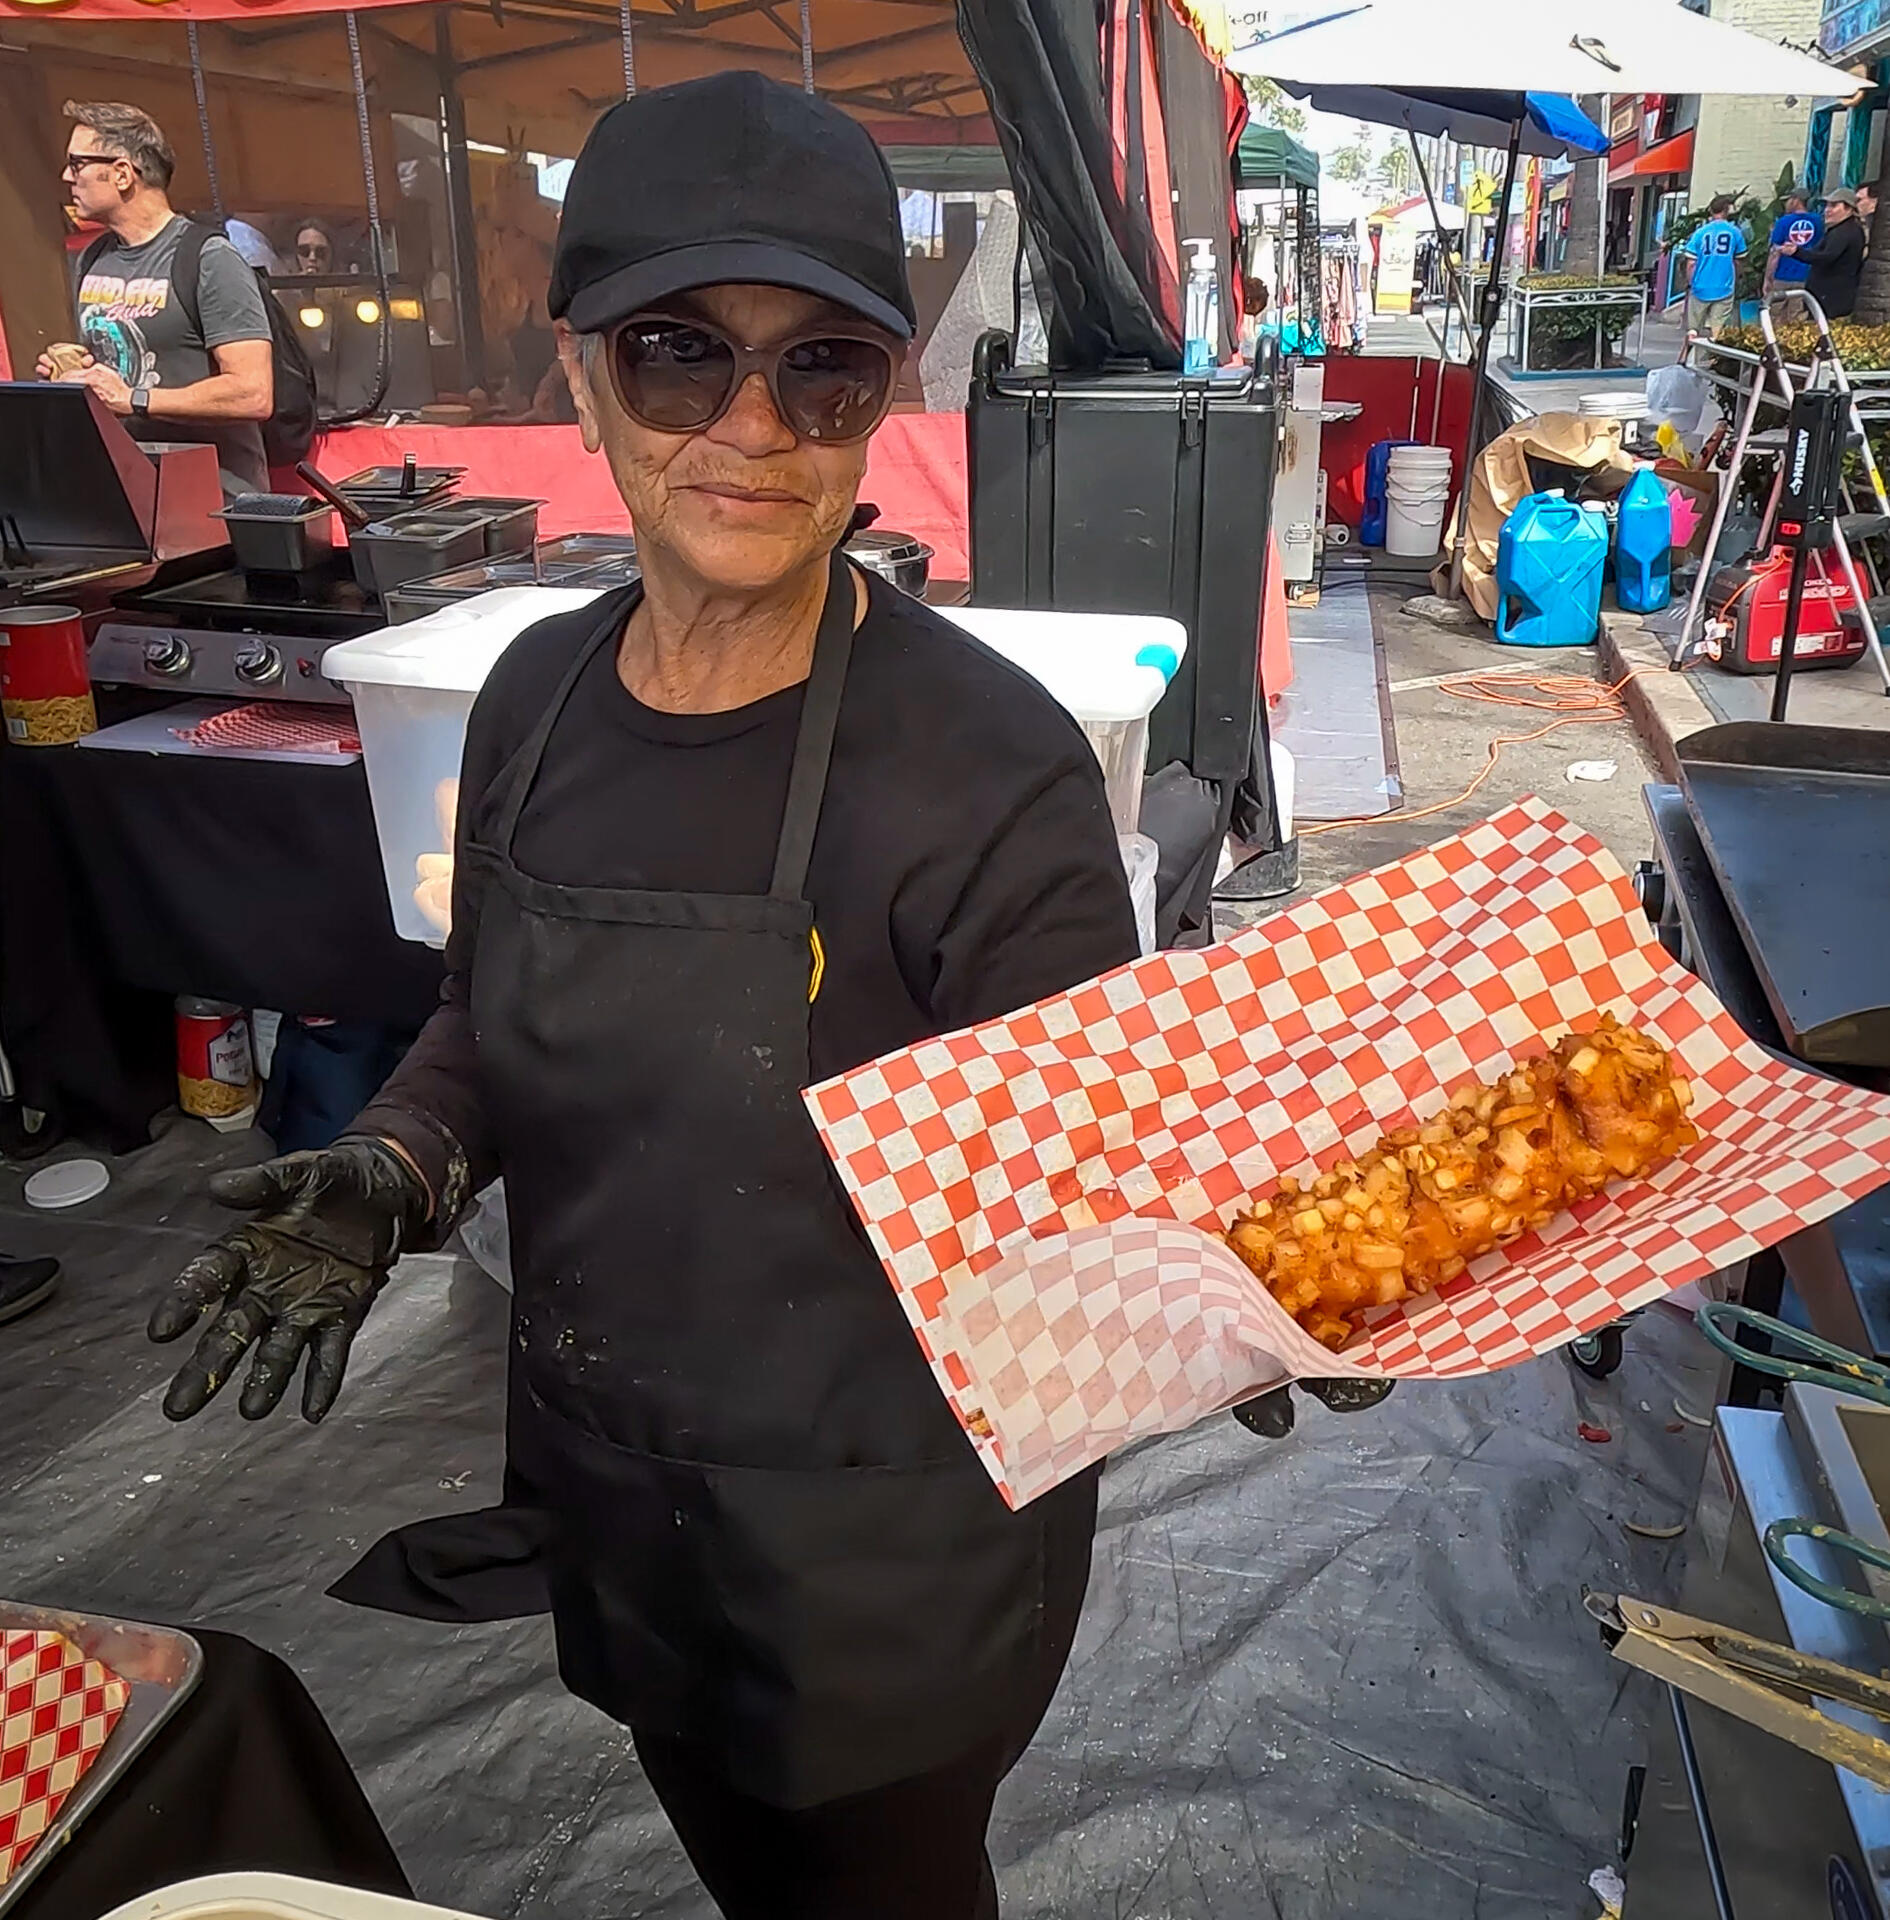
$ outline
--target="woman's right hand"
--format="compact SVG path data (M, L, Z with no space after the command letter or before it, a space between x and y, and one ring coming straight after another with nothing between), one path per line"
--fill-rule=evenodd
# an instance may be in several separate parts
M433 1205L426 1184L405 1156L383 1139L345 1135L323 1150L297 1153L212 1177L209 1189L218 1202L256 1216L222 1235L187 1265L159 1299L148 1323L149 1338L168 1343L192 1328L207 1310L215 1315L165 1396L164 1411L174 1421L193 1417L219 1392L252 1346L256 1347L238 1405L245 1419L262 1419L279 1404L307 1351L301 1410L306 1420L318 1423L332 1407L341 1385L351 1343L403 1246L412 1244L428 1223Z

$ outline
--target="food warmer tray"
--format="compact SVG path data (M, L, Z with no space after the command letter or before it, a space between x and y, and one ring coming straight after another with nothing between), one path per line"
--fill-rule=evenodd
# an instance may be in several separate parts
M186 1633L157 1626L0 1600L0 1626L9 1631L54 1631L66 1637L88 1658L96 1659L130 1686L124 1712L94 1761L69 1794L57 1816L15 1874L0 1890L0 1915L4 1915L71 1838L76 1828L195 1689L201 1676L203 1657L199 1643Z

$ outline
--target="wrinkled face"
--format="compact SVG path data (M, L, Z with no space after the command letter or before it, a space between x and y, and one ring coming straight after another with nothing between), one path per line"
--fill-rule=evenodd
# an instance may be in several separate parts
M68 133L62 177L73 204L82 217L98 221L117 209L139 181L131 161L105 153L98 134L91 128L77 124Z
M708 589L740 594L764 592L804 570L838 544L850 521L865 468L868 441L828 445L801 437L781 419L761 373L750 373L721 417L697 432L660 432L626 414L612 385L604 340L583 343L560 321L559 344L588 447L605 451L650 571L672 562ZM782 288L724 284L663 302L665 313L703 319L738 342L763 348L801 339L829 324L858 334L859 318L823 299Z
M326 234L316 228L306 228L297 234L296 243L297 270L304 274L328 272L332 266L332 250Z

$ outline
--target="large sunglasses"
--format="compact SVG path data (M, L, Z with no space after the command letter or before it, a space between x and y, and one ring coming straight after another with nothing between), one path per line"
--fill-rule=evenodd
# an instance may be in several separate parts
M831 445L859 441L874 431L890 409L899 365L894 348L881 336L825 328L767 347L749 346L704 320L648 314L631 317L610 332L608 357L613 388L627 414L646 428L675 433L703 430L725 415L747 378L758 372L765 381L779 418L799 437Z

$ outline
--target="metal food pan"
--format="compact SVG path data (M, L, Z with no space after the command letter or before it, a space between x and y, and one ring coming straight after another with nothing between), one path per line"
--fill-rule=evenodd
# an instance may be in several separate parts
M0 1630L57 1632L128 1684L129 1694L123 1713L94 1761L72 1789L55 1818L13 1877L0 1887L0 1914L4 1914L71 1838L77 1826L110 1789L199 1683L204 1658L198 1642L186 1633L157 1626L0 1600Z

